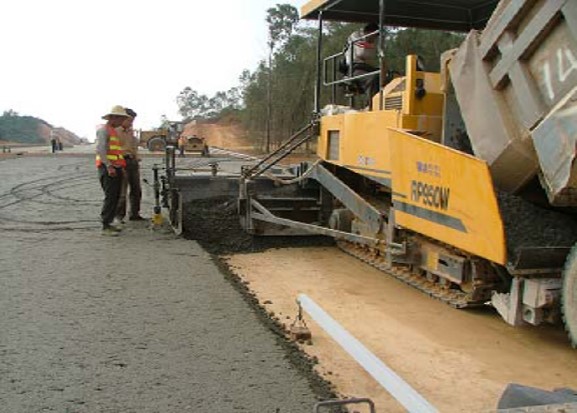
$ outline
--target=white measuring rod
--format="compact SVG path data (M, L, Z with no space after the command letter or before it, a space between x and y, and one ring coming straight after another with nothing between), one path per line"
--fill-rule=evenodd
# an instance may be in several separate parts
M318 324L384 388L402 405L411 413L435 413L439 411L406 382L371 352L358 340L339 324L309 297L304 294L300 294L297 299L301 306L311 317Z

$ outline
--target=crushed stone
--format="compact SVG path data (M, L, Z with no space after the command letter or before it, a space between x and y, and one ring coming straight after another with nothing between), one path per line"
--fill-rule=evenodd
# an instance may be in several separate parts
M193 201L183 205L183 216L184 238L198 241L208 252L218 255L223 255L237 253L247 253L258 252L273 248L335 245L332 238L320 236L287 236L261 237L248 234L242 229L237 212L236 199L227 196Z
M577 241L577 217L568 213L561 212L557 210L540 207L518 196L499 191L497 197L505 229L508 253L510 261L514 260L522 248L533 247L572 247Z

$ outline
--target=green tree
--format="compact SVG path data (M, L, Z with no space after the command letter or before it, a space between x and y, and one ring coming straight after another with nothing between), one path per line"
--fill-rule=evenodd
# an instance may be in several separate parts
M4 140L23 143L40 143L44 142L44 138L39 133L41 125L52 126L42 120L31 116L20 116L15 110L10 109L3 112L3 114L0 118L0 137Z
M179 112L182 117L186 119L215 119L227 114L234 113L240 109L242 102L242 95L239 87L234 87L226 91L220 91L211 97L201 94L189 87L185 87L180 93L177 98L177 104L179 108Z
M184 118L195 119L199 119L207 116L209 109L209 98L205 95L201 94L189 87L185 87L180 93L177 98L177 103L180 115Z
M269 49L267 73L267 96L266 101L267 103L265 125L265 138L264 149L267 154L270 150L273 116L272 112L273 108L273 57L276 47L280 47L288 41L298 20L298 11L291 4L278 4L273 8L268 8L266 20L268 27L268 43Z
M404 74L405 56L411 54L416 54L422 57L425 63L426 70L431 71L438 71L440 67L440 55L446 51L456 47L464 41L464 35L457 33L434 30L427 30L408 28L388 32L386 39L385 44L385 56L389 67Z
M298 10L290 4L277 4L276 6L267 10L267 15L265 20L268 25L268 37L269 47L274 50L277 47L289 40L293 30L299 19Z
M268 35L268 56L257 64L255 68L243 70L239 78L239 85L227 92L219 92L209 99L189 88L181 93L183 106L179 105L183 116L193 116L198 113L203 115L220 116L230 110L239 116L256 145L262 149L269 149L279 144L310 121L313 109L316 66L317 31L315 24L297 20L297 11L292 5L279 4L267 10L265 21ZM423 57L428 71L439 70L439 58L441 53L460 44L464 37L459 34L437 31L409 29L396 29L386 28L385 33L385 56L387 67L403 74L405 69L405 58L407 54L418 54ZM325 22L323 34L323 56L329 56L343 51L349 35L363 25L359 24L333 22ZM340 102L344 102L342 87L322 88L320 104L323 108L334 96Z

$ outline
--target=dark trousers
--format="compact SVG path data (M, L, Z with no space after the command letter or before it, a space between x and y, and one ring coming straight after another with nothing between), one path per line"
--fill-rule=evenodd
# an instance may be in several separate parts
M377 73L373 75L359 80L359 82L363 89L363 91L366 95L367 103L368 107L372 107L372 98L378 93L380 89L379 80L379 74ZM378 69L368 64L360 63L353 63L353 76L357 76L362 75L368 73L372 73Z
M98 170L101 186L104 192L104 199L101 214L101 221L104 227L110 226L115 216L118 204L120 193L123 173L121 168L116 168L116 176L111 176L109 175L105 166L101 165Z
M123 219L126 215L127 209L127 198L129 198L130 204L130 216L135 217L140 215L140 210L142 194L139 165L138 161L134 159L126 159L126 166L124 175L122 181L118 205L116 215L119 219Z

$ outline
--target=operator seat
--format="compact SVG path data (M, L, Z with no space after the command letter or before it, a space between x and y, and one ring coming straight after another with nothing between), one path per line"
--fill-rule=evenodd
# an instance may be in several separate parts
M340 84L341 87L343 87L345 95L348 96L360 95L365 94L366 91L362 80L358 79L352 79ZM346 80L348 77L348 66L343 59L339 64L338 70L341 75L343 80ZM386 72L384 84L388 84L391 80L402 75L401 73L395 70L389 70Z

